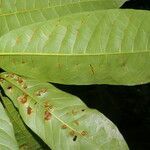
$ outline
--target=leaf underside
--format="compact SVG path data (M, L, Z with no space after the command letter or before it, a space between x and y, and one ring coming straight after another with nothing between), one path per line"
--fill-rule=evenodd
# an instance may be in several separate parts
M23 0L4 0L0 2L0 67L6 71L16 73L30 78L26 78L13 74L5 73L0 75L0 84L9 98L11 99L27 126L33 130L46 144L54 150L85 150L99 150L103 149L122 150L128 150L128 146L114 124L98 111L90 109L78 98L74 96L61 91L50 84L38 81L31 78L35 78L42 81L48 81L65 84L101 84L105 83L110 84L135 84L144 83L149 81L149 72L146 72L142 67L148 68L150 65L143 61L149 58L149 30L148 25L150 21L149 16L149 12L144 11L122 10L116 10L127 0L64 0L35 0L31 1ZM9 100L3 97L3 104L14 126L16 138L20 149L45 149L36 140L23 123L17 111ZM4 150L11 145L10 149L16 150L18 148L14 135L11 123L4 128L1 123L0 128L0 136L6 133L5 129L12 132L8 133L12 136L9 143L5 138L0 138L0 149ZM10 122L4 111L0 103L0 122L2 117ZM139 61L139 65L134 65L137 58ZM137 76L135 80L133 74Z
M119 8L126 0L10 0L12 1L5 0L1 0L0 3L0 36L14 29L19 28L23 26L27 26L27 25L52 19L57 18L71 14L83 12L87 11L89 12L94 10Z
M104 10L89 12L91 13L86 12L72 15L56 19L34 24L11 31L0 38L0 65L4 70L26 76L39 79L44 81L48 81L65 84L114 84L133 85L146 83L150 81L150 63L149 59L150 51L150 44L149 40L150 30L149 26L150 22L150 11L122 10L115 10Z
M81 43L77 43L77 51L86 51L85 46L88 44L85 42L84 35L80 34L78 30L83 28L82 25L87 23L82 20L82 12L83 14L83 19L85 15L86 16L85 12L90 13L94 11L118 8L127 0L73 0L75 1L69 0L64 1L58 0L46 0L22 1L11 0L13 1L1 0L0 15L0 39L2 39L13 32L15 32L18 34L15 40L16 45L19 50L21 55L14 57L15 51L12 51L10 47L4 52L3 46L5 47L2 40L0 43L0 67L6 71L10 71L24 75L20 69L24 66L24 70L28 69L32 71L25 75L41 79L45 81L49 81L66 84L89 84L102 83L101 78L97 79L98 76L104 73L105 75L105 70L95 76L95 67L93 67L92 61L96 59L93 57L91 61L91 56L82 58L80 57L71 58L75 63L68 66L68 64L73 62L68 61L68 57L64 56L59 56L60 59L57 62L57 56L51 56L51 50L57 53L62 46L62 52L69 54L68 50L72 52L72 47L75 43L75 40L80 41L81 39ZM75 18L79 19L74 26L70 27L64 26L64 27L59 24L59 20L63 20L63 16L71 16L67 19L73 18L71 20ZM38 27L43 24L43 25L48 21L57 19L56 23L54 20L54 25L59 27L57 28L50 26L47 31L44 26L46 34L39 31ZM33 56L27 55L23 52L24 48L24 44L27 44L29 47L27 51L30 53L34 52L35 48L40 52L38 56L33 53L35 60ZM47 47L48 51L48 55L41 57L41 53L45 52L40 50L42 45L46 42L50 42L48 45L51 45ZM26 43L22 43L24 35L32 41L30 41L30 46ZM34 36L35 33L39 33L40 41L31 40L36 38ZM115 84L113 80L112 82L109 76L108 81L103 79L104 83ZM26 27L32 28L34 30L26 34ZM91 32L87 35L87 41L90 35L93 30L97 28L92 25ZM17 32L17 28L23 29L25 25L25 30L21 31L23 34ZM11 37L10 37L5 41L8 45L12 45L10 43ZM38 62L41 58L43 63L39 66ZM98 26L98 21L94 15L94 17L96 20L95 24ZM79 71L85 66L85 72ZM50 70L45 77L45 70ZM87 64L84 64L85 61L91 62ZM77 18L73 15L79 14ZM51 32L53 33L52 38L50 36ZM80 63L79 59L84 59ZM35 63L39 67L35 68ZM25 57L25 61L21 59ZM101 65L105 67L105 63ZM41 70L41 65L44 69ZM38 43L39 47L35 44ZM86 21L89 18L85 18ZM50 65L50 68L46 67ZM56 68L53 72L53 68ZM30 62L32 64L30 67ZM68 70L70 72L68 75ZM60 78L60 73L62 75ZM95 51L95 48L92 50ZM47 66L44 64L47 63ZM78 81L81 79L81 82ZM52 39L49 41L48 39ZM52 45L50 43L54 43ZM123 84L122 82L119 84ZM24 65L21 64L24 63Z
M2 100L5 107L5 109L13 125L16 139L19 146L19 149L22 150L48 150L47 146L42 143L41 144L39 137L38 139L34 133L34 136L31 132L23 122L20 116L18 111L17 110L14 106L12 102L6 97L2 97Z
M0 150L19 150L14 134L13 126L12 125L3 107L1 103L1 100L0 103Z
M107 149L116 150L129 150L122 136L119 132L115 125L99 112L95 110L90 109L78 98L74 96L61 91L56 88L50 84L46 83L42 83L38 81L21 77L14 74L4 73L0 75L1 79L1 84L5 92L11 99L15 105L18 109L25 123L38 135L54 150L85 150L92 150L90 149L99 150L109 150Z

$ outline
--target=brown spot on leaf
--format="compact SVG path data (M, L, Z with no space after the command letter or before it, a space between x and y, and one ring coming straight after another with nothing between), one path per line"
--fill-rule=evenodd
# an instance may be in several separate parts
M45 101L44 106L46 110L52 109L53 108L53 104L52 106L48 101Z
M32 109L29 105L27 108L27 113L29 116L32 112Z
M19 44L20 40L21 41L19 36L18 38L17 36L16 40L16 44Z
M42 88L44 89L39 89L41 90L37 91L35 95L38 96L40 96L46 93L47 91L47 89L46 88Z
M27 150L29 148L28 145L24 144L23 144L19 146L19 150Z
M66 126L65 124L61 126L61 129L66 129L67 128L67 124Z
M11 78L15 78L16 75L13 73L9 73L11 74L6 74L5 76L6 78L10 77Z
M76 110L72 110L72 114L75 115L79 112Z
M74 136L75 134L75 130L74 132L73 130L69 132L70 137L71 136Z
M79 123L76 119L74 122L74 124L79 125Z
M81 134L83 136L87 135L88 134L87 131L82 131Z
M90 64L89 66L90 66L92 74L94 75L95 73L94 67Z
M27 100L28 95L27 94L23 94L25 95L18 97L18 101L19 101L23 104L24 104L28 101Z
M47 109L44 113L44 119L48 121L49 120L50 120L52 115Z
M22 83L24 82L22 78L18 76L17 78L17 82L21 84Z
M23 82L22 88L25 89L27 88L27 85L24 83Z

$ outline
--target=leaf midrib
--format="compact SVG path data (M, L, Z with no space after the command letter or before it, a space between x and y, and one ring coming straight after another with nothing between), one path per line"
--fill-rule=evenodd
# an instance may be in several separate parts
M25 90L20 87L16 84L10 80L6 78L3 76L2 78L13 85L21 91L26 94L32 99L37 102L37 100L29 93ZM56 116L58 115L54 115L56 114L52 112L54 111L49 112L59 121L63 124L65 125L72 130L80 135L81 135L81 133L67 124L66 122L62 120L58 117ZM97 149L98 147L97 143L94 143L92 142L87 138L83 136L81 137L84 138L87 143L89 143L89 140L92 145L94 144L95 145L96 144ZM40 107L39 103L38 104Z
M80 53L76 54L78 53L67 54L63 53L65 54L61 53L63 54L59 53L0 53L0 56L94 56L109 55L119 55L134 54L139 54L146 53L150 53L150 50L143 50L145 51L141 51L127 52L116 52L112 53L108 52L104 53L97 53L91 54L93 53L89 54L91 53L84 53L78 54Z

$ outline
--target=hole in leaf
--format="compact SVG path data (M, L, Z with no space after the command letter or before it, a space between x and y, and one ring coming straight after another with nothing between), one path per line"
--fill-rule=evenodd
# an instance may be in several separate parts
M80 110L83 112L86 110L84 109Z
M77 140L77 136L76 135L73 137L73 141L76 141Z
M10 92L12 90L12 86L8 86L7 88Z

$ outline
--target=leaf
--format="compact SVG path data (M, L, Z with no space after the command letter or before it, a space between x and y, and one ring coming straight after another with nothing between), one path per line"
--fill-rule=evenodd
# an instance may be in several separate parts
M83 13L69 16L24 27L13 31L5 35L0 38L0 66L8 72L13 72L22 75L41 80L65 84L111 84L132 85L150 82L150 44L149 40L150 30L149 26L150 22L150 11L126 10L106 10L104 11L94 11L90 13Z
M20 150L30 150L28 149L34 150L32 149L39 150L48 150L48 149L44 144L40 142L38 138L32 133L31 132L26 126L23 122L18 112L15 108L10 100L6 97L2 97L3 103L5 107L5 109L13 125L16 139L18 143L19 147Z
M47 83L40 82L35 80L21 77L14 74L4 73L0 75L1 79L1 85L7 95L8 95L19 110L20 114L27 125L29 127L38 135L54 150L92 150L109 150L107 149L116 150L128 150L128 147L122 136L119 132L115 125L99 112L96 110L90 109L78 98L74 96L59 90L52 85Z
M0 3L0 36L14 29L31 24L38 22L45 21L47 20L56 18L70 14L79 13L86 11L90 11L102 9L108 9L117 8L121 6L126 0L72 0L44 0L9 0L1 0Z
M0 150L19 150L14 134L13 126L12 125L3 107L1 103L1 100L0 103Z

